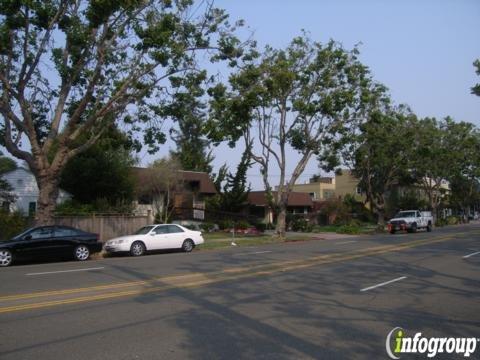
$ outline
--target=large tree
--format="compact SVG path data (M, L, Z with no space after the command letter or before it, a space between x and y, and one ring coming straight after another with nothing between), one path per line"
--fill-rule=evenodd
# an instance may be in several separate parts
M129 127L128 132L144 129L144 142L154 146L165 139L162 129L155 120L158 110L149 99L168 98L170 77L198 70L195 54L199 50L206 50L214 61L241 55L237 50L238 40L231 36L233 28L227 21L227 15L221 10L215 9L208 1L194 4L194 0L124 0L112 1L94 0L8 1L0 1L0 113L3 120L0 130L5 147L14 156L26 162L35 176L39 187L36 223L50 223L58 194L59 175L69 159L89 148L99 139L106 124L123 119Z
M435 220L436 220L439 206L447 194L446 181L453 179L465 172L467 164L465 157L470 156L468 154L470 145L468 144L471 140L471 133L474 128L472 124L461 122L456 122L452 119L448 117L438 122L435 118L425 118L419 121L418 127L415 132L415 136L412 140L412 145L415 150L415 156L413 159L412 170L417 179L417 182L425 192Z
M359 179L359 186L377 217L377 223L379 227L383 227L385 223L385 214L388 194L396 187L409 184L406 179L410 178L410 167L411 159L415 156L411 142L414 136L416 127L416 117L404 109L389 109L385 112L377 111L371 113L367 121L360 126L361 131L356 139L358 147L352 155L352 174Z
M60 187L73 195L73 200L82 204L93 204L98 200L105 200L109 205L114 206L121 203L131 202L133 196L134 186L134 181L131 174L131 168L135 163L135 159L132 155L132 149L131 144L127 137L114 126L105 130L102 136L94 145L84 152L70 159L61 174Z
M371 85L368 69L358 61L358 50L347 51L334 41L324 44L313 42L305 35L294 39L286 49L277 50L270 47L266 48L259 58L245 65L237 72L230 76L229 86L221 85L211 88L210 93L214 99L211 104L210 135L216 142L227 138L232 145L242 136L246 144L252 144L251 159L260 166L264 184L271 207L275 210L277 217L276 233L281 237L285 236L287 205L289 196L295 183L303 172L310 159L331 143L332 139L342 134L355 120L362 105L362 91ZM269 174L272 170L279 175L277 183L272 185ZM272 191L275 185L277 192Z
M171 129L170 133L173 140L176 144L176 149L170 154L177 158L184 170L206 172L210 174L212 170L211 162L214 158L210 149L209 150L210 142L205 136L206 109L205 98L205 92L202 85L206 80L206 72L202 72L197 74L191 74L177 81L184 85L176 91L173 96L174 99L170 105L164 108L164 112L166 116L170 116L175 122L175 126Z

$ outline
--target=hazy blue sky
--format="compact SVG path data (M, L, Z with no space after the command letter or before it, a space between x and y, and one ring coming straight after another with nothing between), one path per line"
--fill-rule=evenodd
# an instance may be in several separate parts
M476 76L472 64L475 58L480 58L480 0L282 0L246 0L240 1L216 0L217 6L226 9L233 19L242 18L254 32L254 36L261 46L269 44L275 47L283 47L303 29L309 31L313 39L323 42L333 38L349 49L361 41L361 60L370 67L376 79L389 87L395 103L408 103L418 116L434 116L440 118L450 115L455 119L468 121L480 126L480 98L470 94L470 88L476 82L480 82L480 77ZM222 152L217 150L215 163L217 167L226 161L234 167L239 158L239 152L222 148ZM249 173L254 189L260 189L262 185L258 170L253 168ZM303 183L310 175L318 172L317 164L312 160L301 179Z

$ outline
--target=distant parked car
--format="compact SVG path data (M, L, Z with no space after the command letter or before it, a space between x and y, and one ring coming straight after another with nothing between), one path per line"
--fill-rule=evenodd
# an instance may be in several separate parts
M134 234L115 238L107 241L103 249L108 253L129 253L133 256L140 256L151 250L177 249L181 249L185 252L191 252L195 246L205 243L200 231L193 231L176 224L162 224L160 225L152 225L143 227Z
M86 261L92 253L100 252L102 248L102 244L98 240L98 235L80 230L75 228L63 226L43 226L31 228L9 240L0 242L0 266L9 266L15 261L22 259L35 260L33 259L47 258L56 259L68 257L72 257L79 261Z

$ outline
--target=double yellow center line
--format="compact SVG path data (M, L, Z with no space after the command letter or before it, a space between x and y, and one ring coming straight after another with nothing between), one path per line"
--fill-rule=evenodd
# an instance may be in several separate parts
M337 253L321 255L299 260L282 261L247 267L236 267L214 272L202 273L194 273L152 278L152 279L87 287L40 292L20 294L0 297L0 314L51 307L62 305L83 303L131 296L135 296L177 288L193 288L231 280L235 280L250 277L275 274L276 273L301 269L319 265L350 260L404 250L416 247L454 239L453 235L424 240L417 240L402 244L377 246L345 253ZM14 305L6 305L13 302L17 303ZM41 301L46 298L51 300Z

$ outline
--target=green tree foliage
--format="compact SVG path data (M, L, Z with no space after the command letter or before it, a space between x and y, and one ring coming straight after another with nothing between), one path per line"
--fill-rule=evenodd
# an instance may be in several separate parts
M333 41L326 44L315 43L305 36L295 38L285 49L277 50L268 46L260 56L247 63L237 72L231 75L228 85L218 85L208 91L213 98L211 105L211 116L208 127L209 135L216 143L227 139L232 146L242 136L246 144L252 143L251 159L260 165L264 184L272 207L277 213L277 234L284 237L286 224L286 208L289 196L294 184L302 173L310 159L332 143L333 139L342 135L355 120L363 104L362 92L372 85L367 68L358 61L358 50L348 51ZM278 191L273 194L269 176L271 169L280 174L277 185ZM287 153L297 154L299 158L298 162L287 165ZM287 166L293 168L292 174L287 174Z
M207 205L209 210L221 213L238 213L242 211L247 204L250 190L250 184L248 183L247 174L248 169L252 166L252 161L250 157L250 150L248 147L244 152L238 165L235 173L228 172L228 170L225 166L221 168L219 174L216 179L217 184L216 185L218 194L207 200Z
M476 132L474 125L466 122L456 122L448 117L441 121L431 118L422 119L419 123L414 139L415 156L412 168L418 182L427 195L430 207L436 217L438 208L446 196L445 181L452 180L465 176L473 180L478 174L478 145L475 144Z
M8 157L3 156L3 155L0 151L0 175L11 171L17 169L17 163L12 159Z
M131 154L131 145L126 136L113 126L108 131L104 132L101 138L87 150L69 160L61 174L60 187L66 191L73 195L73 200L80 204L95 204L101 199L109 205L114 206L124 202L128 202L132 201L134 183L131 174L131 167L134 165L135 161Z
M16 169L17 165L15 161L5 156L0 152L0 203L4 201L10 202L15 200L14 196L10 193L12 189L9 183L2 179L1 175Z
M472 95L473 94L480 96L480 83L477 83L476 85L471 88ZM480 75L480 59L476 59L473 64L476 69L476 73L479 77Z
M404 110L388 110L384 112L373 112L368 120L360 126L360 133L356 139L358 147L353 155L352 174L359 179L359 186L365 194L368 201L377 215L378 226L384 226L387 194L400 185L405 185L405 179L408 178L410 161L414 153L412 149L411 142L416 130L416 116Z
M227 13L213 7L210 3L191 0L120 0L116 1L86 0L16 1L0 0L0 105L2 142L12 155L26 162L36 178L39 189L36 223L51 223L57 197L60 174L70 159L92 146L112 122L123 122L132 137L142 130L143 141L154 152L165 139L158 108L170 99L170 80L199 70L197 55L200 50L213 61L230 60L230 66L243 54L239 49L240 41L232 35L236 25L229 24Z
M195 74L191 74L182 79L178 79L179 84L183 83L183 87L177 90L173 96L172 104L164 108L163 112L165 116L169 116L176 122L177 127L171 129L170 134L177 146L176 150L171 152L171 155L177 158L184 170L206 172L210 174L212 170L211 162L214 158L209 148L210 142L204 135L204 129L206 118L206 106L205 101L201 98L206 94L201 85L206 79L206 72L202 72Z

